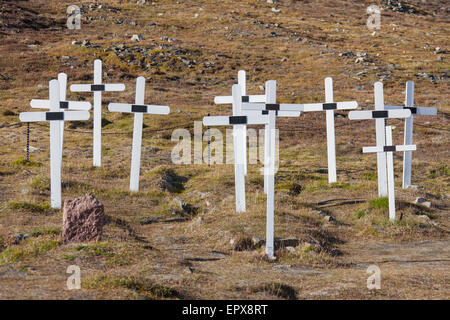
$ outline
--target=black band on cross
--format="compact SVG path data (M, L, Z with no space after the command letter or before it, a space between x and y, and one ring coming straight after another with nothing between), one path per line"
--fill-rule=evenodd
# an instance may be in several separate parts
M265 107L266 110L275 111L279 111L280 109L280 105L278 104L266 104Z
M262 110L262 115L268 115L269 114L269 110ZM276 110L275 115L278 116L278 111L277 112Z
M61 101L60 104L60 109L68 109L69 105L69 102L65 101Z
M249 96L242 96L242 102L244 103L248 103L249 101Z
M384 110L379 110L375 111L372 111L372 118L388 118L389 114L388 115L388 111Z
M64 120L64 112L46 112L46 120L49 121L53 121Z
M417 108L415 107L405 107L402 109L409 109L411 112L411 114L417 114Z
M396 150L396 146L384 146L383 149L384 152L395 152Z
M325 103L321 106L323 106L323 110L333 110L337 109L337 104L335 103Z
M101 84L95 84L97 85L93 84L95 85L91 85L91 91L105 91L105 85Z
M229 123L230 125L243 124L247 124L247 116L230 116L229 119Z
M148 109L146 105L132 105L131 110L132 112L141 113L147 113Z

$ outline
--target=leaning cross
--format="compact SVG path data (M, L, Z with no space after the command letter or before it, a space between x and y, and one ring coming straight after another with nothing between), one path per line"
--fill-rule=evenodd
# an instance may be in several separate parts
M93 166L101 166L101 121L102 109L101 111L102 103L102 91L125 91L125 84L102 84L102 61L98 59L94 61L94 84L74 84L69 87L72 92L94 92L94 96L93 133Z
M61 127L59 121L89 120L90 115L89 111L60 111L60 90L58 80L51 80L49 84L49 88L50 108L49 112L22 112L19 116L20 121L25 122L31 122L50 121L50 165L51 187L51 208L61 208L61 156L62 152L60 140L61 138Z
M406 89L405 106L385 106L386 109L410 109L412 114L410 118L405 119L404 136L404 144L408 145L412 144L413 138L413 119L414 115L437 115L437 109L429 107L414 107L414 82L409 80L406 84ZM403 168L403 188L406 188L411 185L412 163L412 151L404 151Z
M392 127L387 125L386 130L386 145L382 146L370 147L363 147L363 153L382 153L386 154L387 158L387 178L388 186L389 208L389 217L391 221L395 220L395 194L394 173L393 152L397 151L410 152L416 150L416 145L398 145L396 146L392 144Z
M274 178L275 166L274 162L275 156L275 137L275 112L270 112L266 115L258 114L235 116L228 116L206 117L203 118L203 124L206 126L223 126L230 125L237 126L263 124L269 126L269 132L271 132L269 139L270 143L265 145L265 149L269 149L269 152L265 152L265 157L264 161L265 167L264 174L270 176L268 180L269 182L267 195L266 234L266 254L270 259L274 259ZM236 194L244 195L244 182L243 177L235 172L235 182ZM241 90L240 86L236 84L232 88L233 97L234 103L239 104L242 100ZM240 146L240 144L235 143L234 147L235 153ZM236 209L238 212L238 202L236 205ZM242 162L239 166L243 166ZM237 159L240 161L243 159Z
M110 112L119 112L134 113L134 121L133 136L131 165L130 182L130 191L138 192L139 188L140 162L141 158L142 135L143 127L143 114L155 114L166 115L170 113L170 109L168 106L148 105L144 105L145 93L145 77L138 77L136 81L136 87L135 104L111 103L107 106Z
M59 111L70 110L78 110L82 111L83 110L87 111L91 109L91 102L73 101L66 101L67 74L63 73L58 73L58 79L60 87L60 104ZM33 108L41 108L50 109L50 100L32 99L30 102L30 106ZM61 131L61 150L63 145L64 135L64 121L60 121Z

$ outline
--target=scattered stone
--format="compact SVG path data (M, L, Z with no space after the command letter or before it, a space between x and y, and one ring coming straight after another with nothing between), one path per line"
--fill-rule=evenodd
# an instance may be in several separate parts
M95 196L91 195L85 195L85 196L71 200L67 200L64 202L63 215L63 220L62 239L64 243L73 242L91 241L93 240L97 241L101 240L103 227L105 222L104 205L97 200Z
M194 269L190 267L188 267L184 269L184 272L190 274L194 273Z
M265 244L265 240L257 237L253 237L252 240L252 242L255 248L259 248L261 247Z
M272 12L279 13L281 12L281 10L274 7L271 9Z
M166 190L172 193L179 192L180 192L185 189L184 188L184 184L188 179L184 177L177 175L173 170L169 169L164 171L160 180L158 183L158 187L162 190L164 191Z
M18 244L22 241L27 239L30 238L30 234L23 234L21 233L19 234L15 237L13 242L14 244Z
M138 0L136 4L141 5L142 5L146 3L146 0Z
M177 197L173 199L175 203L181 210L175 210L172 214L184 216L187 214L190 215L194 215L197 213L198 209L198 207L196 207L188 203Z
M326 215L326 212L325 212L321 210L314 212L318 215Z
M241 237L233 239L230 240L230 244L233 246L233 250L238 251L247 251L254 250L255 248L254 244L253 246L253 240L248 237Z
M334 218L328 215L324 217L324 220L328 222L332 222L335 221Z
M419 186L415 185L411 185L407 186L407 189L418 190L423 190L423 188Z
M278 239L276 238L274 241L274 245L276 250L277 249L289 247L296 247L302 242L298 239L294 238Z
M422 205L426 207L431 208L432 204L431 202L426 200L426 199L419 197L417 197L414 202L414 203Z
M139 42L139 41L143 40L143 38L141 34L135 34L131 37L131 41Z

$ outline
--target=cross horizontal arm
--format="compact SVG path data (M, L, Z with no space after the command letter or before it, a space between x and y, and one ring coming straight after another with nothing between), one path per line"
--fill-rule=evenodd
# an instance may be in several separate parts
M70 90L73 92L86 92L105 91L124 91L125 89L125 85L123 84L74 84L70 86Z
M377 147L379 146L371 147L363 147L363 153L372 153L391 152L396 152L411 151L415 151L416 149L416 145L399 145L395 146L383 146Z
M137 105L133 104L115 103L110 103L108 106L108 110L111 112L117 112L136 113L157 114L166 115L170 113L170 109L169 106L149 105Z
M387 105L386 104L385 109L390 110L404 109L408 109L413 113L411 114L424 115L437 115L437 109L432 107L411 107L397 106L393 106Z
M242 96L242 102L259 103L265 103L266 99L266 95L251 95L249 96ZM217 104L232 104L233 102L233 97L231 96L216 96L214 99L214 103Z
M75 101L61 101L60 104L60 109L77 110L85 110L87 111L91 109L91 103L89 102ZM50 101L48 100L36 99L32 99L30 102L30 106L33 108L42 108L49 109L50 107Z
M66 111L62 112L24 112L20 113L19 118L21 122L31 122L52 121L59 121L63 120L66 121L83 120L87 120L91 117L89 111Z
M275 111L277 117L298 117L302 114L301 113L300 111ZM245 114L250 115L259 115L257 114L267 115L269 111L267 110L261 110L263 111L257 110L247 110L246 109Z
M302 111L307 112L321 111L330 110L346 110L355 109L358 107L358 103L355 101L345 101L345 102L323 103L318 103L304 104L303 106L304 110Z
M257 103L242 103L242 110L245 111L268 111L272 110L277 111L281 111L296 112L303 111L303 105L301 104L277 104Z
M269 115L249 115L245 116L219 116L203 117L203 125L208 126L216 126L237 125L251 125L264 124L268 124L269 120Z
M362 111L350 111L348 116L350 120L360 120L386 118L409 118L411 115L411 111L407 109L404 109L400 110L384 110Z

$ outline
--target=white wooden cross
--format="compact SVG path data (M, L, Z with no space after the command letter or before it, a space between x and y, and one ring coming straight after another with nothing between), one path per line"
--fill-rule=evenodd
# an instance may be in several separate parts
M138 77L136 81L136 87L135 104L111 103L107 106L110 112L119 112L134 113L133 141L132 146L131 172L130 175L130 191L138 192L139 188L140 163L141 155L142 135L143 127L143 114L153 114L166 115L170 113L170 109L168 106L148 105L144 105L145 93L145 77Z
M385 106L386 109L410 109L412 114L410 118L405 119L404 136L404 144L408 145L412 144L413 140L413 119L414 115L437 115L437 109L429 107L414 107L414 82L409 80L406 84L405 106ZM406 188L411 185L412 163L412 151L404 151L403 168L403 180L402 187Z
M258 114L234 116L203 117L203 124L206 126L211 126L230 125L237 126L263 124L269 126L269 143L265 144L265 148L270 151L265 153L265 158L264 162L265 166L264 175L269 175L268 183L266 223L266 254L270 259L274 259L274 185L275 163L275 111L269 111L268 114ZM235 182L236 194L244 195L244 189L245 183L242 175L236 174L235 170ZM232 88L233 103L237 105L242 103L242 92L239 84L235 84ZM236 153L240 145L239 141L235 141L234 149ZM242 162L242 154L240 154L237 159ZM235 209L238 211L238 202Z
M78 110L82 111L83 110L87 111L91 109L91 102L75 101L66 101L67 77L66 73L59 73L58 78L60 89L60 111L69 110ZM33 108L41 108L50 109L50 100L32 99L30 102L30 106ZM61 130L61 151L63 146L64 134L64 121L60 121Z
M61 136L61 127L59 121L89 120L90 115L89 111L60 111L60 90L58 80L51 80L49 84L49 88L50 108L49 112L22 112L19 116L20 121L25 122L31 122L50 121L50 165L51 187L51 208L61 208L61 155L62 151L60 142Z
M248 114L256 114L260 113L265 114L273 113L275 117L299 117L302 110L302 106L298 104L293 104L287 105L291 108L286 108L287 104L276 104L276 80L270 80L266 82L266 96L265 103L251 103L246 99L241 99L242 102L240 107L243 113ZM271 142L270 141L270 136L269 127L268 123L265 127L265 144L269 146ZM269 175L265 175L264 186L264 191L267 195L269 182ZM265 159L268 159L269 148L265 148ZM275 140L275 136L271 138ZM275 148L275 145L272 147Z
M381 110L368 111L350 111L349 116L349 120L356 120L375 119L377 123L377 143L376 150L384 150L382 151L371 151L375 149L368 149L368 152L377 152L378 183L378 189L379 197L384 197L389 195L388 186L388 174L386 170L387 162L386 151L383 149L385 145L391 146L392 142L389 143L386 138L385 119L390 118L409 118L412 112L408 109ZM383 96L383 87L382 83L378 82L375 85L375 98L376 105L384 107ZM393 150L397 152L401 150Z
M395 194L394 173L393 152L398 151L403 151L403 152L416 150L416 145L400 145L394 146L392 140L392 127L387 125L386 130L386 145L379 146L373 147L363 147L363 153L382 153L386 154L387 160L387 178L388 186L389 208L389 218L391 221L395 220Z
M102 84L102 61L98 59L94 61L94 84L74 84L69 87L72 92L94 92L94 96L93 135L93 166L101 166L101 136L102 94L103 91L125 91L125 84Z
M247 173L247 140L246 125L237 125L233 127L233 134L235 149L234 156L235 174L240 177L236 179L243 183L243 193L236 193L236 202L237 212L246 212L245 195L245 176ZM215 97L214 102L217 104L227 104L231 103L233 106L233 114L234 116L254 114L253 115L261 114L261 111L258 112L259 109L253 110L242 110L242 104L247 103L267 102L268 96L274 101L276 101L276 82L274 82L272 89L266 85L266 95L246 95L246 76L245 71L241 70L238 74L238 83L240 86L241 91L239 99L234 99L233 96L219 96ZM301 114L298 112L277 112L276 116L285 117L297 117ZM265 193L267 193L267 178L265 178L264 189ZM266 143L269 136L267 133L267 125L265 135Z
M353 120L370 119L376 119L376 140L377 146L381 146L386 143L385 124L385 118L408 118L406 117L400 117L403 113L396 112L401 110L385 110L383 87L382 82L376 82L374 85L374 91L375 111L350 111L349 115L349 119ZM386 161L386 153L377 153L377 160L378 192L378 197L385 197L388 195L387 184Z
M336 159L335 134L335 129L334 110L346 110L355 109L359 106L356 101L345 102L341 103L334 103L333 85L333 81L331 77L325 78L325 97L326 103L322 104L309 104L304 106L304 112L326 111L327 142L328 171L328 179L329 183L333 183L337 182Z

